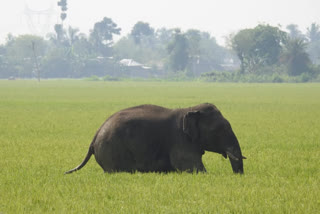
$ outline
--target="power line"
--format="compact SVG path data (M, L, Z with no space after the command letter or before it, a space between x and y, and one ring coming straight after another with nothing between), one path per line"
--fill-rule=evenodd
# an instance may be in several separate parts
M46 9L42 10L38 10L30 9L30 8L26 2L25 1L24 16L25 14L27 24L29 29L31 33L37 35L41 35L43 36L49 32L52 27L53 29L53 23L52 18L57 14L54 10L53 4Z

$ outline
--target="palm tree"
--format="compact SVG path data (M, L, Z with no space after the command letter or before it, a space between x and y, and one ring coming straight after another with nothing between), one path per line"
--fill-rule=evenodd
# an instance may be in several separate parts
M307 28L307 36L310 42L315 42L320 40L320 26L317 24L316 23L312 23L310 27L311 28Z
M67 31L67 37L69 41L70 46L72 46L75 42L79 40L79 34L80 32L78 28L72 28L70 25Z
M311 61L315 64L320 64L320 25L316 24L317 23L312 23L310 27L311 28L307 28L307 36L309 43L308 48L308 52L310 56Z
M296 76L301 74L305 72L309 72L310 70L309 66L311 62L309 56L310 55L306 52L307 44L304 39L300 38L296 38L292 39L288 39L288 40L285 45L284 50L282 54L282 60L286 63L289 75Z

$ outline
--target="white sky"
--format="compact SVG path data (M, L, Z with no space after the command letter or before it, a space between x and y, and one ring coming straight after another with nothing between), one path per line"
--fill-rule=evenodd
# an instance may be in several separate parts
M66 24L79 28L80 31L87 34L93 27L96 22L100 21L105 17L111 18L122 30L121 36L128 34L136 22L141 21L148 22L152 27L157 28L165 27L170 28L180 27L183 31L191 28L208 32L217 39L220 44L223 44L225 36L242 29L254 27L260 23L266 23L275 26L279 24L285 29L285 26L293 23L298 25L303 32L314 22L320 24L320 0L67 0L68 6ZM53 32L53 25L60 22L60 9L56 5L58 0L10 0L2 3L0 10L0 42L3 43L8 33L11 33L16 36L20 34L27 34L44 31L49 31ZM29 13L29 17L24 11L27 4L31 10L37 11L41 11L52 8L52 12L51 16L36 15L36 13ZM28 23L28 22L33 24L33 30Z

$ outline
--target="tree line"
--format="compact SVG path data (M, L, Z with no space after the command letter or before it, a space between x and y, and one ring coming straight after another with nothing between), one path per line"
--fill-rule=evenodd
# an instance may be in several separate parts
M61 24L54 25L54 32L49 34L45 38L33 35L25 35L15 36L8 34L5 44L0 45L0 78L14 77L19 78L31 78L35 77L48 78L80 78L93 76L102 77L106 79L129 78L199 78L209 81L239 81L249 79L260 81L272 81L279 82L291 79L302 81L319 81L320 47L320 26L315 23L311 24L306 34L302 33L295 24L289 25L285 31L278 27L262 24L250 29L244 29L228 37L227 47L220 46L214 37L208 33L195 29L191 29L184 32L180 29L154 28L148 23L140 21L135 24L129 34L115 41L115 36L121 35L121 29L111 18L105 17L100 21L94 24L92 29L88 35L82 33L76 28L64 26L63 22L67 16L66 1L61 0L59 3L61 7ZM136 63L127 64L121 63L124 58Z
M320 26L314 23L307 29L305 36L298 28L297 25L292 24L287 26L288 33L279 28L268 25L259 25L252 29L245 29L232 36L230 43L230 47L237 55L241 63L240 74L271 75L277 74L278 75L298 76L302 75L309 80L316 78L319 74L320 52Z

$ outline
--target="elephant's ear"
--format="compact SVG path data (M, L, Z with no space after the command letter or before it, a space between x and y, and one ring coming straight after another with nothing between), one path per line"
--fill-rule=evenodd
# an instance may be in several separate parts
M200 112L198 111L191 111L193 112L189 112L184 116L183 121L183 132L187 134L191 138L193 142L197 140L199 136L199 132L198 121L200 114Z

